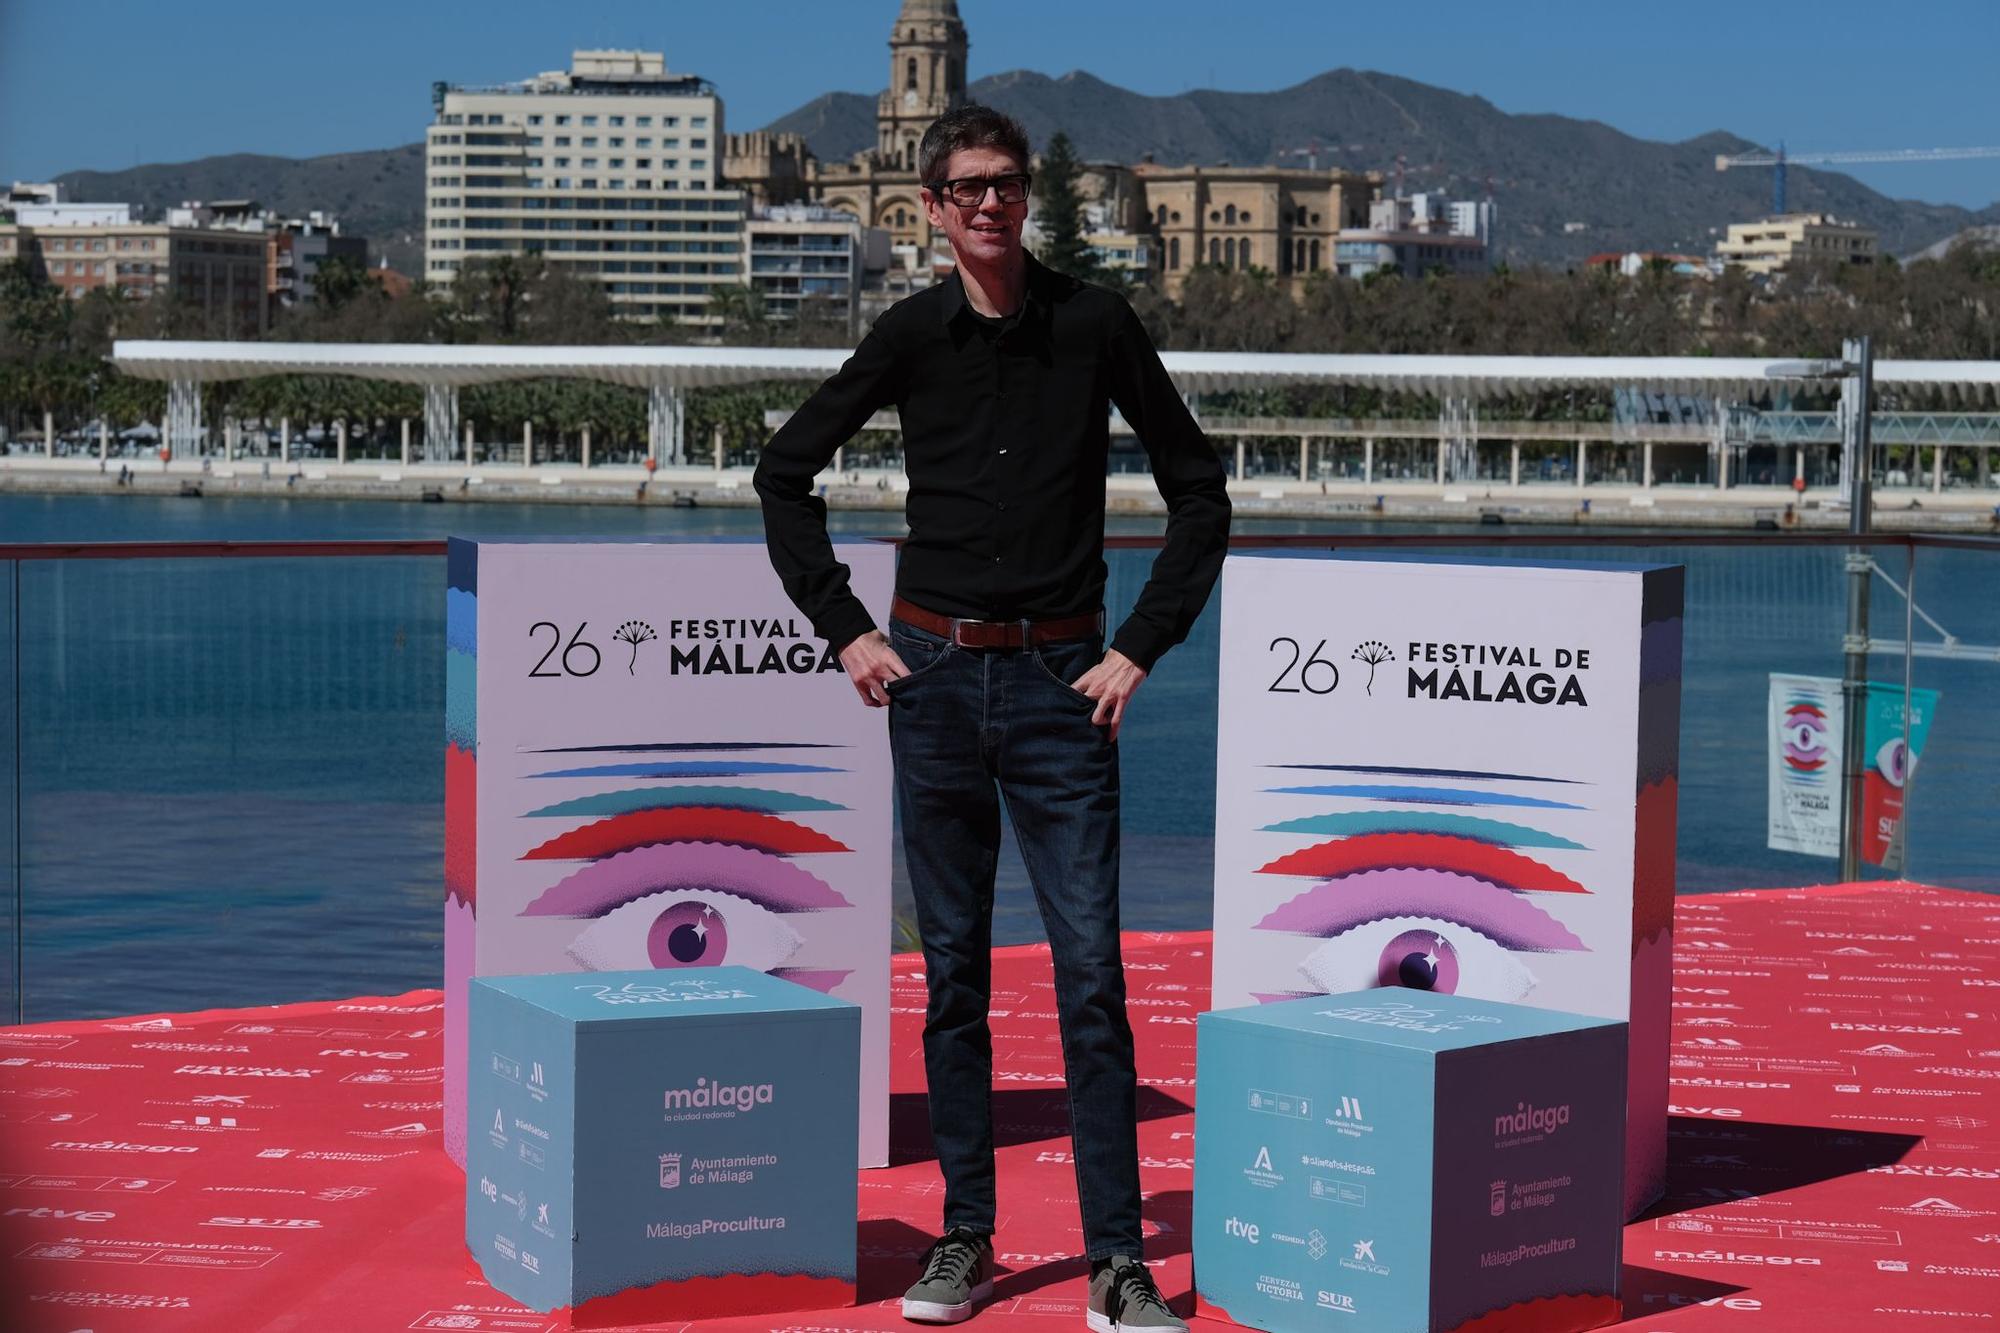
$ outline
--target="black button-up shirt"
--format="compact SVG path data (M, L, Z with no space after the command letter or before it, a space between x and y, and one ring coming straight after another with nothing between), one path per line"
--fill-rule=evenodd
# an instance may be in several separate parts
M839 648L875 627L831 548L813 479L879 408L896 405L904 437L909 536L898 563L897 590L906 599L940 614L978 620L1042 619L1094 612L1101 607L1107 574L1102 554L1110 403L1115 403L1143 444L1169 513L1164 543L1130 616L1117 630L1110 645L1146 669L1184 638L1208 598L1225 553L1230 514L1223 465L1188 411L1137 317L1122 296L1054 272L1029 257L1026 298L1020 310L1000 321L984 320L969 304L957 275L886 310L842 368L822 385L765 446L755 476L772 560L785 589L818 634Z

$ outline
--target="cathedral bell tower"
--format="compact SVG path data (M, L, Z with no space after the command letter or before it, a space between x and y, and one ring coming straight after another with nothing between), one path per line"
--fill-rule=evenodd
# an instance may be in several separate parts
M878 160L885 168L915 172L918 148L923 133L940 114L965 102L967 35L954 0L904 0L890 37L891 64L889 85L878 102Z

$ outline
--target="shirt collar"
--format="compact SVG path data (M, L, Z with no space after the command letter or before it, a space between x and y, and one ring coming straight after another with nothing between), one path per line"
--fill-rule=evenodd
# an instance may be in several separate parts
M1027 279L1023 306L1017 314L1020 322L1027 323L1031 311L1038 315L1047 313L1050 303L1048 287L1052 272L1039 262L1031 252L1023 251L1027 272ZM960 273L955 267L944 283L946 289L941 320L948 327L964 314L975 313L968 300Z

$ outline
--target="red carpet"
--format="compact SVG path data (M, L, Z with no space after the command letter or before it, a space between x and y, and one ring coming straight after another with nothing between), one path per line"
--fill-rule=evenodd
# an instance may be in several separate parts
M1902 886L1713 895L1681 901L1677 919L1673 1149L1667 1202L1625 1232L1628 1328L1839 1331L1995 1326L2000 1305L2000 898ZM462 1253L460 1179L440 1150L438 994L0 1029L0 1328L42 1330L462 1330L527 1333L551 1326L485 1286ZM1082 1276L1046 951L1003 950L994 995L1002 1211L997 1299L972 1328L1080 1329ZM1178 1303L1189 1287L1193 1018L1207 998L1205 936L1128 935L1132 1009L1143 1083L1141 1140L1151 1249L1162 1288ZM660 1326L695 1331L904 1329L893 1303L937 1220L940 1186L927 1147L918 1034L923 990L916 959L896 966L894 1168L861 1173L862 1306L807 1315Z

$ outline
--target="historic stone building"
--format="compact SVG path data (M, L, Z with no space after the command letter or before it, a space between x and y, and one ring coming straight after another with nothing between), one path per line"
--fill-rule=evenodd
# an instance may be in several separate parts
M1264 268L1291 291L1310 273L1335 270L1336 234L1343 228L1366 228L1370 201L1380 193L1381 175L1257 166L1162 166L1148 161L1135 165L1089 162L1080 174L1079 191L1091 208L1090 230L1147 237L1152 269L1168 295L1178 297L1188 269L1202 263L1237 269ZM884 230L912 262L911 273L928 273L933 237L921 203L915 157L923 132L936 117L965 100L968 36L954 0L904 0L890 35L890 82L878 100L876 145L844 163L823 163L814 158L801 135L760 132L728 136L725 174L760 206L808 199L852 214L865 224Z
M904 0L890 35L890 82L878 101L876 146L843 163L822 163L812 156L801 135L761 133L729 136L725 169L728 180L748 190L757 204L777 204L804 198L853 214L865 224L888 231L893 245L914 245L921 254L931 245L931 231L918 194L917 151L923 133L937 117L965 100L968 37L955 0Z
M1290 291L1312 273L1335 271L1337 233L1344 228L1366 228L1370 206L1383 181L1379 174L1266 167L1161 166L1148 162L1129 169L1136 182L1141 215L1136 227L1156 236L1164 293L1177 300L1189 269L1200 263L1230 269L1263 268Z

